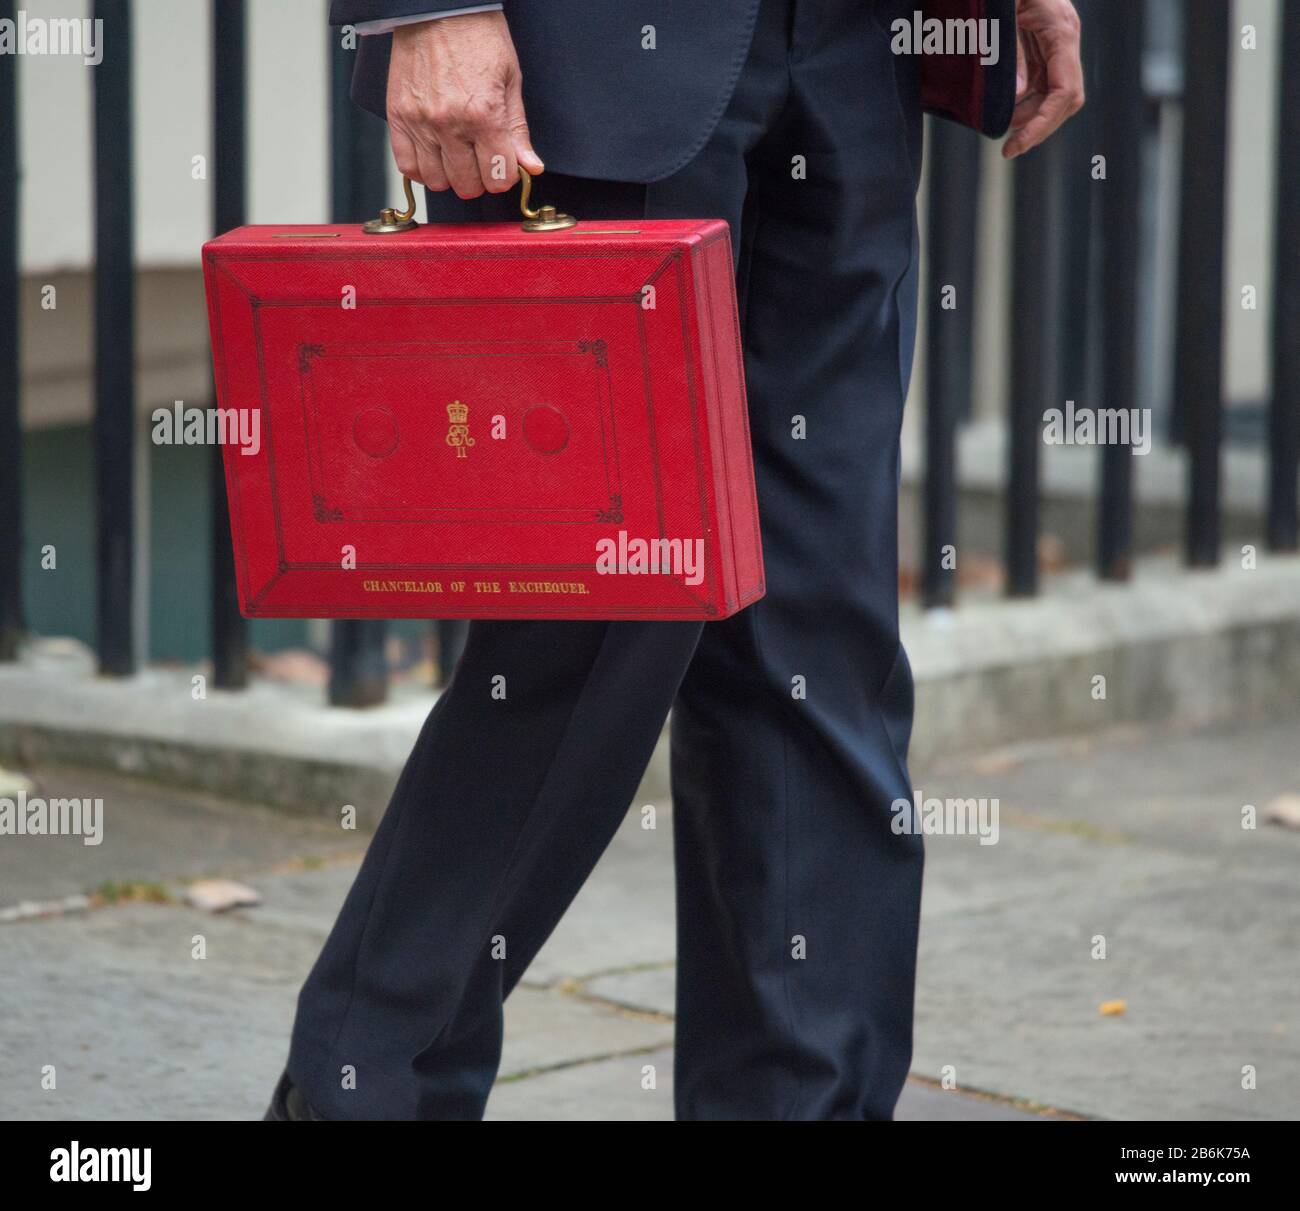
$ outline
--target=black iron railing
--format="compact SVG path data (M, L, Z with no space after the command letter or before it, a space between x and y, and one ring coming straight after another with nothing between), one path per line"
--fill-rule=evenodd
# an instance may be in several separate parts
M930 179L926 228L928 277L925 295L927 391L926 424L927 489L921 574L923 600L928 607L954 604L957 584L955 559L958 537L956 442L959 424L970 415L973 356L981 142L977 135L953 124L937 122L930 133Z
M1149 102L1143 91L1144 0L1079 0L1085 19L1090 109L1070 134L1024 157L1014 166L1005 540L1006 588L1012 596L1038 592L1041 448L1044 408L1062 405L1064 393L1096 394L1109 409L1138 406L1142 210L1147 203L1142 144ZM101 671L114 676L133 672L140 658L133 637L135 288L133 240L130 0L96 0L94 16L103 20L104 59L94 70L95 192L95 524L97 528L96 640ZM1188 0L1182 5L1184 77L1172 430L1187 452L1185 559L1195 567L1219 560L1223 411L1224 251L1229 63L1235 37L1228 4ZM930 130L924 309L926 318L925 449L921 574L923 604L948 607L957 600L958 432L970 414L976 281L992 250L978 246L981 140L941 122ZM1267 544L1276 551L1300 547L1297 471L1300 466L1300 2L1281 6L1281 34L1267 521ZM21 550L23 511L20 437L17 56L0 55L0 411L0 660L14 660L22 631ZM247 0L212 3L215 230L222 232L245 222L247 187ZM383 125L351 104L347 91L354 53L335 39L331 51L331 212L336 221L358 221L386 201L387 146ZM237 608L220 450L212 451L211 648L216 686L238 689L248 679L248 627ZM1099 446L1096 574L1110 580L1129 576L1134 542L1134 464L1128 446ZM386 624L345 620L332 626L330 698L335 703L360 707L387 696ZM463 623L434 624L446 669L464 639ZM1105 157L1104 181L1088 171L1094 157ZM14 18L15 0L0 0L0 17Z
M23 522L19 350L19 291L17 55L0 55L0 127L0 660L11 661L16 658L22 633L21 564ZM15 20L13 0L0 0L0 19Z
M1090 15L1097 14L1098 68L1092 90L1098 156L1104 157L1105 179L1097 215L1101 236L1100 303L1098 323L1101 399L1127 407L1138 401L1137 352L1143 149L1146 101L1142 85L1144 0L1130 0L1125 4L1108 6L1110 11L1102 18L1099 5L1093 5ZM1130 574L1132 553L1134 459L1128 446L1106 444L1101 450L1096 569L1101 579L1124 580Z
M212 13L214 235L243 225L246 217L247 140L246 99L247 88L245 0L213 0ZM239 610L222 451L216 445L209 453L210 497L210 638L214 686L234 690L246 686L248 678L248 627Z
M1269 547L1276 551L1300 550L1300 516L1296 488L1300 462L1300 3L1283 4L1280 61L1284 66L1280 83L1276 190L1272 362L1272 393L1269 416L1270 454L1267 536Z
M103 61L94 69L94 238L95 260L94 323L94 380L95 520L97 539L96 645L101 673L120 677L136 670L134 590L135 342L134 197L131 107L132 50L130 0L97 0L93 14L103 21Z
M1187 563L1207 568L1218 563L1220 551L1220 483L1223 418L1223 358L1222 354L1226 189L1228 56L1232 42L1230 5L1190 2L1184 29L1183 145L1181 154L1174 409L1188 453L1189 484L1184 537Z

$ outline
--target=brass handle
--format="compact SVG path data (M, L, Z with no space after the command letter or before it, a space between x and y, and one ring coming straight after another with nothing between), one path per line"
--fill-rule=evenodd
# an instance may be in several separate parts
M554 206L546 205L531 210L528 204L531 193L533 177L520 165L519 172L522 185L520 200L520 209L524 219L521 228L528 232L542 232L566 229L575 226L577 221L573 216L557 211ZM402 177L407 209L399 212L391 208L383 208L377 218L370 220L363 225L363 231L368 234L393 234L419 226L414 216L416 206L410 178Z
M525 221L520 225L525 232L540 232L565 229L575 226L577 221L573 216L558 212L554 206L546 205L536 209L530 209L528 205L532 186L532 176L520 165L519 172L522 184L520 208Z
M418 224L414 217L416 205L410 178L402 177L406 203L406 211L398 212L391 208L382 208L378 218L370 220L363 225L363 231L368 234L391 234L416 227Z

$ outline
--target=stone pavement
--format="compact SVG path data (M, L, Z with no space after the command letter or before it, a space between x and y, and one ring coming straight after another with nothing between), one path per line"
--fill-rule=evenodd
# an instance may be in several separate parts
M999 799L998 844L981 846L975 837L929 837L914 1076L898 1110L901 1119L1048 1119L1055 1115L1137 1119L1293 1119L1300 1110L1300 984L1294 941L1300 934L1300 833L1269 824L1243 831L1241 808L1300 791L1299 719L1196 732L1131 732L1002 752L958 765L914 771L924 796ZM41 793L105 799L104 844L87 848L76 838L0 837L0 908L102 891L88 909L0 922L0 1119L256 1119L283 1061L296 992L351 880L365 837L325 822L163 789L95 771L34 770ZM671 1119L673 923L670 812L661 809L657 830L644 831L635 812L508 1007L506 1055L488 1118L502 1120ZM181 904L184 880L217 875L243 880L261 892L263 905L215 916ZM58 1089L41 1090L42 1066L55 1065ZM1254 1066L1256 1089L1242 1089L1245 1065ZM201 934L207 957L191 957ZM1102 936L1107 958L1092 957Z

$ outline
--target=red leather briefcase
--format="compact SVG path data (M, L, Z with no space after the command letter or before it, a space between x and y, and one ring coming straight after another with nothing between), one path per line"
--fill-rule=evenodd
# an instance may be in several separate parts
M526 224L417 225L391 210L363 226L240 227L206 244L203 257L240 604L249 617L721 619L763 595L763 573L728 227L723 221L575 222L549 208L528 210Z

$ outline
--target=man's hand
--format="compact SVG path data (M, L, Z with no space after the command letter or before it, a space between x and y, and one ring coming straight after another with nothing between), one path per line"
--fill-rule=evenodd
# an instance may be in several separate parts
M398 27L394 32L387 90L387 112L394 158L401 173L437 192L451 188L464 199L507 191L517 182L519 162L531 173L540 173L544 167L531 144L522 102L520 66L503 13L496 11L443 18Z
M1070 0L1017 0L1017 103L1011 125L1013 132L1004 144L1003 156L1009 160L1040 144L1083 106L1085 98L1083 72L1080 53L1081 27L1079 18Z

